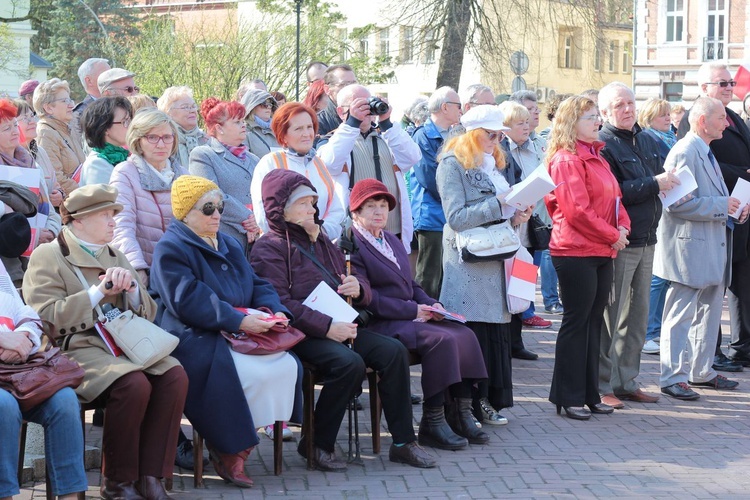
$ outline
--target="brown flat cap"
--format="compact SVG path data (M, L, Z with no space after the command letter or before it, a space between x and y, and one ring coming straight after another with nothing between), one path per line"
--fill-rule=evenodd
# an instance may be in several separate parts
M78 219L84 216L108 209L113 209L116 214L123 210L123 206L116 201L118 194L117 189L107 184L91 184L75 189L64 202L64 207L73 219Z

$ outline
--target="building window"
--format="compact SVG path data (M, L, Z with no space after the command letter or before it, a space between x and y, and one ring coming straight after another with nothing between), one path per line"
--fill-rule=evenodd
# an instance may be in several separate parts
M609 73L616 73L617 71L618 51L619 47L617 41L609 41L608 68Z
M667 5L666 14L666 42L679 42L683 41L683 32L685 12L684 7L685 0L666 0Z
M567 28L560 28L559 35L559 43L558 66L562 68L581 69L581 62L582 30L579 28Z
M435 29L426 29L424 33L424 64L430 64L435 62L436 54L436 50Z
M380 54L381 56L385 57L389 56L390 52L390 47L389 28L384 28L379 32Z
M409 63L413 62L414 50L414 42L413 38L414 34L414 27L404 26L401 29L401 38L400 57L401 63Z
M724 59L725 29L725 24L727 17L727 0L708 0L707 9L707 35L704 39L704 61L719 60Z
M361 57L366 58L368 57L369 53L369 37L365 36L363 36L363 37L359 39L359 53Z
M622 74L630 74L631 70L631 58L632 58L630 42L623 42L622 61Z
M664 99L670 102L682 102L683 86L683 82L663 82L663 93Z
M602 40L597 39L595 43L594 62L594 69L599 72L602 71L602 61L604 49L603 51L604 44Z

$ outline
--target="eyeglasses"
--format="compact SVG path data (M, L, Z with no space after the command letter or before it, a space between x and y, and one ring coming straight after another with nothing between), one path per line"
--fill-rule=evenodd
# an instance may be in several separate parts
M23 122L28 123L35 122L39 120L39 117L31 113L27 113L29 114L24 114L17 117L17 120Z
M185 105L177 107L172 107L169 109L177 110L188 111L196 111L198 108L197 104L193 103L192 105Z
M112 121L113 125L116 124L121 124L124 128L128 128L131 122L131 118L127 118L120 121Z
M461 103L459 102L446 101L446 104L453 104L458 106L460 110L461 106Z
M504 133L500 131L492 131L485 129L483 129L487 134L489 140L491 141L498 140L502 140L504 136Z
M599 121L603 121L603 118L598 114L594 114L596 115L591 115L583 116L580 118L581 120L592 121L596 122Z
M5 134L13 132L14 130L18 131L18 121L16 120L12 120L9 125L0 129L0 134Z
M75 103L73 99L69 98L61 98L59 99L54 99L51 101L49 102L63 102L67 105L69 106L74 104Z
M174 140L174 134L169 134L161 136L153 134L149 134L142 137L152 144L158 144L161 140L165 145L172 144Z
M271 101L267 101L258 105L267 109L271 109L273 108L273 104Z
M122 92L124 92L128 94L140 93L140 88L137 86L127 86L120 88L112 87L106 90L124 91Z
M198 208L193 208L193 210L197 210L202 212L206 216L213 216L214 212L218 210L219 214L223 214L224 208L224 201L217 202L219 203L209 202L205 203L202 207Z
M706 82L707 86L709 84L713 84L717 85L722 88L725 88L729 86L734 87L737 85L737 82L733 80L728 81L722 80L721 81L715 82Z
M329 86L338 87L345 87L345 86L357 84L359 82L356 80L352 81L348 81L340 82L329 85Z

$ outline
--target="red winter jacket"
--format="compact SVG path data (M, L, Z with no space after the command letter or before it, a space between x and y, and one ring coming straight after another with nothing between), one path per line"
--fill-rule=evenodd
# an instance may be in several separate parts
M630 229L630 219L622 203L622 193L609 165L599 153L605 143L597 141L593 144L577 141L575 154L563 149L557 151L548 165L548 169L553 180L559 186L545 197L545 202L553 222L553 228L549 247L551 256L592 257L616 257L617 251L610 246L619 239L618 225Z

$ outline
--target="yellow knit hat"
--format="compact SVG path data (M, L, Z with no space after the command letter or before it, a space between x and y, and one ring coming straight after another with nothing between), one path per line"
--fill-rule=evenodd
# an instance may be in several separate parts
M219 189L217 185L208 179L198 176L186 175L182 175L173 182L171 190L171 201L173 213L176 219L183 220L188 213L195 205L204 194L210 191Z

